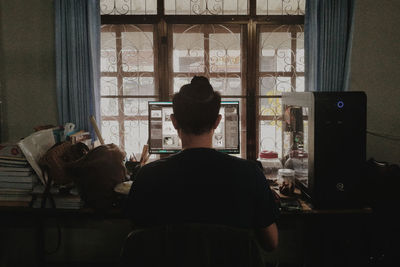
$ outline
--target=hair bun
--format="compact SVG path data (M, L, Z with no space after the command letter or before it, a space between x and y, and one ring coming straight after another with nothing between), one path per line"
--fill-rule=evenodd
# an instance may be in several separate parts
M207 78L203 76L194 76L191 81L190 85L191 89L189 94L194 98L196 99L196 102L201 101L199 102L209 101L213 99L214 95L214 91L212 86Z

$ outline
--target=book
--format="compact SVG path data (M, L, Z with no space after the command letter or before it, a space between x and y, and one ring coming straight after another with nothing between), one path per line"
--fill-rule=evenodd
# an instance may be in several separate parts
M20 160L25 160L25 157L21 150L16 143L1 143L0 146L0 157L1 159Z
M33 183L31 182L1 182L0 180L0 188L13 189L28 189L32 190L33 186Z
M28 161L26 160L21 161L21 160L2 159L0 159L0 163L4 166L4 165L7 166L19 166L24 167L28 166Z
M23 189L5 188L0 188L0 195L23 195L30 194L32 191L32 189Z
M0 195L0 201L26 201L30 202L32 200L32 196L28 194L24 195Z
M5 167L0 165L0 172L31 172L34 170L30 167Z
M31 202L32 201L0 201L0 206L9 207L29 207Z
M18 183L26 183L30 182L31 183L36 180L36 176L30 175L32 176L0 176L0 182Z
M23 176L21 177L31 176L32 174L32 172L31 171L25 172L17 172L11 171L13 172L8 172L0 171L0 177L13 176Z

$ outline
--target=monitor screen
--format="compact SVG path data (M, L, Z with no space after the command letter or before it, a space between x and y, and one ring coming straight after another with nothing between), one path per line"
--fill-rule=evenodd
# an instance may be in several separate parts
M172 102L163 102L149 101L149 150L150 154L162 154L175 153L181 151L181 142L177 132L172 123L170 116L173 113ZM219 151L231 154L240 154L240 148L239 113L239 101L222 101L221 104L220 113L222 117L221 122L215 130L213 137L213 148Z

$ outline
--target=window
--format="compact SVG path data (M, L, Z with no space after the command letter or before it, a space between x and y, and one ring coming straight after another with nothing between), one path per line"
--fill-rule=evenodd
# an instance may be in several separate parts
M115 143L125 150L129 155L139 152L147 141L148 130L147 119L147 101L157 99L158 90L156 90L155 76L156 78L155 66L153 25L103 25L101 36L101 100L102 134L107 143Z
M184 0L166 1L142 0L110 0L101 2L102 20L101 45L101 93L102 133L106 142L117 144L129 154L140 153L148 138L147 111L147 100L171 100L173 93L178 91L181 86L189 82L193 75L203 75L208 77L214 88L220 92L224 100L238 100L241 104L241 157L256 158L259 151L267 149L281 152L281 116L280 95L282 91L304 91L304 58L303 39L304 1L276 0L260 0L256 1L238 0L224 0L220 1L202 0L196 1Z
M270 150L275 151L282 156L282 109L281 100L278 96L283 92L304 91L304 37L302 25L296 25L268 26L262 25L259 30L259 46L258 69L258 95L259 115L258 134L260 150Z

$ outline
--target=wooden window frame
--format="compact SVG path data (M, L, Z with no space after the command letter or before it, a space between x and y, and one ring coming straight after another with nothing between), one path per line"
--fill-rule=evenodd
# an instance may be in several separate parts
M154 53L155 61L154 72L156 91L158 87L158 99L159 101L168 101L173 90L173 85L170 78L172 74L172 36L171 25L176 24L228 24L241 25L242 31L242 72L247 74L242 76L242 86L243 90L242 95L228 96L223 97L241 98L245 99L246 108L242 110L242 134L247 142L242 148L242 154L245 158L253 160L257 159L259 146L259 99L269 97L280 98L280 95L270 96L259 96L258 73L258 64L259 60L258 47L258 25L269 25L273 26L284 25L304 25L304 15L256 15L256 0L250 0L250 15L163 15L164 5L163 0L157 0L157 15L101 15L101 24L152 24L154 31ZM134 98L157 97L157 96L131 96ZM124 135L123 131L120 131L120 135Z

